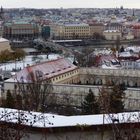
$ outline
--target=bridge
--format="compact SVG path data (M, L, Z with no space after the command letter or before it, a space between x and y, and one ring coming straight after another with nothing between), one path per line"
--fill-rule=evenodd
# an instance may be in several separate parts
M84 45L84 41L79 39L80 40L52 40L53 43L56 43L63 46L68 47L76 46L80 46Z
M34 42L35 46L35 48L39 50L43 50L47 49L51 52L55 52L59 53L59 52L63 54L64 55L73 55L73 53L72 49L68 48L65 47L61 45L54 41L45 41L40 39L36 39Z

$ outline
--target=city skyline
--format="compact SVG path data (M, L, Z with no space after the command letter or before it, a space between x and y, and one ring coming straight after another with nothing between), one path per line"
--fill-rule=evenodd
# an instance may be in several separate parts
M60 7L67 8L114 8L122 6L124 6L124 8L140 8L140 4L138 0L110 0L106 1L102 0L71 0L72 1L64 0L59 0L59 3L58 0L50 0L52 1L46 0L14 0L1 0L0 5L1 5L6 8L62 8Z

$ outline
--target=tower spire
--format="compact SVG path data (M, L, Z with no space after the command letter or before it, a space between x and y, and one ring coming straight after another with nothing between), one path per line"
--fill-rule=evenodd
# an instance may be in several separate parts
M0 19L2 19L3 21L4 17L4 11L2 6L1 5L0 12Z
M3 7L1 6L0 12L3 13Z
M132 15L134 18L135 14L135 10L133 8L133 15Z

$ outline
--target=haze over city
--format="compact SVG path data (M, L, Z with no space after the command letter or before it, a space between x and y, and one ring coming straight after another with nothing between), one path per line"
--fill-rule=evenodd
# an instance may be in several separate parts
M139 0L106 0L108 1L100 0L69 0L71 1L65 0L47 0L15 0L1 0L0 4L4 7L9 8L22 8L20 7L29 8L61 8L59 7L68 8L112 8L119 7L123 5L126 8L139 8L140 6Z
M88 140L140 140L140 0L47 0L0 0L0 140Z

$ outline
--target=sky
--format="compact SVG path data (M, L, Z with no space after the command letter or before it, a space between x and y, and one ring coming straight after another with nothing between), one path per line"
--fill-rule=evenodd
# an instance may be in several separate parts
M62 8L60 7L67 8L114 8L119 7L123 5L124 8L140 8L140 0L0 0L0 5L1 5L5 8Z

